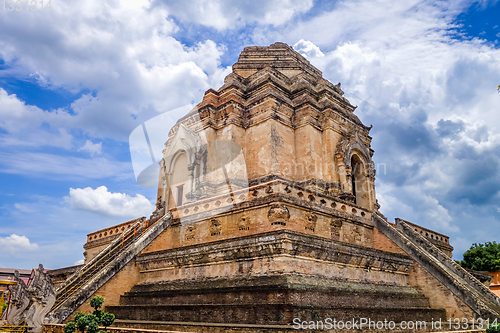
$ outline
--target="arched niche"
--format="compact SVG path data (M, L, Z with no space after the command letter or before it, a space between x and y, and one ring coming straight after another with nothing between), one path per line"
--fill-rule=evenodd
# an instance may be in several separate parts
M163 190L166 201L166 206L170 209L192 201L196 199L197 187L197 183L200 173L200 163L207 147L201 143L201 137L181 124L178 129L174 137L173 137L161 163L165 180Z
M353 151L351 155L350 165L351 171L351 175L352 193L354 197L354 202L358 205L365 208L370 209L371 188L371 184L366 171L366 164L363 160L362 155L357 151Z
M188 190L187 185L189 177L188 162L187 156L184 151L180 151L171 162L171 172L169 186L170 184L170 190L176 206L180 206L186 202L186 190Z
M374 171L373 164L369 150L355 132L350 135L345 136L339 143L337 147L338 171L342 187L341 198L350 201L354 201L357 205L370 210L374 208L375 197L374 186Z

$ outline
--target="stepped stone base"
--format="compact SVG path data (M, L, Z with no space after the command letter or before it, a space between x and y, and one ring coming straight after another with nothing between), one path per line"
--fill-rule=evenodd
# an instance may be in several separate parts
M119 306L107 306L105 310L115 314L118 319L153 321L196 322L291 325L294 318L308 321L329 318L345 320L349 318L370 318L374 320L391 320L397 322L408 320L432 321L439 318L446 319L445 309L430 309L428 300L414 288L408 287L360 283L339 280L289 275L258 277L235 280L221 279L196 282L174 282L157 284L137 285L129 292L122 296Z
M348 329L336 330L319 329L315 330L307 329L294 329L293 327L285 325L260 325L230 324L183 322L165 322L122 320L116 320L116 326L133 328L137 330L144 329L144 333L148 329L159 333L165 330L170 330L187 332L206 333L285 333L308 332L339 333L387 333L391 332L406 333L438 332L445 333L451 332L458 333L484 333L485 329L461 330L457 330L449 331L445 329L432 329L430 323L426 323L427 328L423 329L402 329L398 326L394 329L384 330L386 329L366 329L366 328L355 330ZM60 332L53 333L62 333L62 329Z
M140 255L137 262L142 275L148 278L145 282L136 285L120 297L119 305L106 306L106 310L115 314L117 319L151 321L224 323L270 325L292 325L295 318L305 321L330 319L345 320L355 318L366 318L399 322L407 320L431 321L439 318L446 319L445 309L431 309L428 298L407 283L407 276L411 261L407 256L287 230L276 230L271 232L150 253ZM164 279L158 282L156 274Z

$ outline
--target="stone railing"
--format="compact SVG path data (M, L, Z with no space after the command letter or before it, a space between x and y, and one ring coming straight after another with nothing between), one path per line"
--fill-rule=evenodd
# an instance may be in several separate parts
M453 260L449 258L446 254L427 239L414 231L412 224L411 226L405 221L398 218L397 225L397 229L402 231L406 235L411 238L419 245L455 274L461 278L470 286L485 297L494 304L500 308L500 300L497 295L490 291L488 287L487 287Z
M449 237L447 236L429 229L425 228L402 219L396 218L396 224L403 222L411 228L417 233L419 234L441 250L451 258L452 256L453 247L449 243Z
M87 243L97 240L109 237L110 236L117 236L121 234L126 230L136 223L140 218L132 220L110 227L93 232L88 234L87 237Z
M402 249L439 281L451 291L477 314L480 318L489 318L492 320L500 317L500 308L497 296L489 291L489 289L467 272L460 267L428 240L402 221L395 228L382 218L376 212L373 216L375 227Z
M91 296L147 246L164 230L171 224L172 220L171 214L167 214L152 225L145 225L137 236L135 230L147 221L140 222L144 219L142 218L136 223L137 227L134 227L132 241L124 246L119 247L118 241L123 243L123 239L118 239L103 250L57 289L57 301L49 316L51 323L61 323L68 317ZM98 263L102 260L103 264ZM117 247L118 251L114 252Z
M214 216L228 210L237 205L251 204L260 202L265 203L266 199L272 200L278 198L285 202L288 202L314 209L318 211L360 221L366 223L371 224L371 211L336 197L331 196L320 192L305 188L294 183L283 179L276 179L230 193L226 193L218 196L187 203L176 208L173 212L174 218L198 219L200 215L210 215Z

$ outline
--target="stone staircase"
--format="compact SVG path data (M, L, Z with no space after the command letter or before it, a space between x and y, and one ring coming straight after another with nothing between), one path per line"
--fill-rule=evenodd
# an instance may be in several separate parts
M390 239L452 292L475 312L480 318L493 320L500 317L500 299L483 284L455 262L428 240L413 230L411 226L401 219L396 219L396 227L390 224L378 214L372 214L376 229L377 228Z
M48 315L50 323L61 323L79 307L84 303L102 286L136 256L164 230L172 223L172 215L168 214L157 220L152 222L144 217L140 219L113 241L97 255L65 281L56 291L56 302Z

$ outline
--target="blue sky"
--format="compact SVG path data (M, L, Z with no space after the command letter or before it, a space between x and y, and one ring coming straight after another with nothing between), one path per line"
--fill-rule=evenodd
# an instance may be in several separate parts
M163 112L201 101L205 89L220 87L244 46L267 45L280 41L292 45L323 72L324 77L335 83L339 82L363 122L372 126L374 160L377 167L377 195L383 213L391 220L399 217L449 235L457 258L475 242L500 240L500 95L496 90L500 82L500 1L423 1L411 0L299 1L291 0L217 1L209 0L181 1L139 0L135 1L51 0L52 10L16 11L0 10L0 267L31 268L41 262L49 269L70 266L81 259L87 233L152 212L156 190L137 186L130 157L128 138L134 128Z

